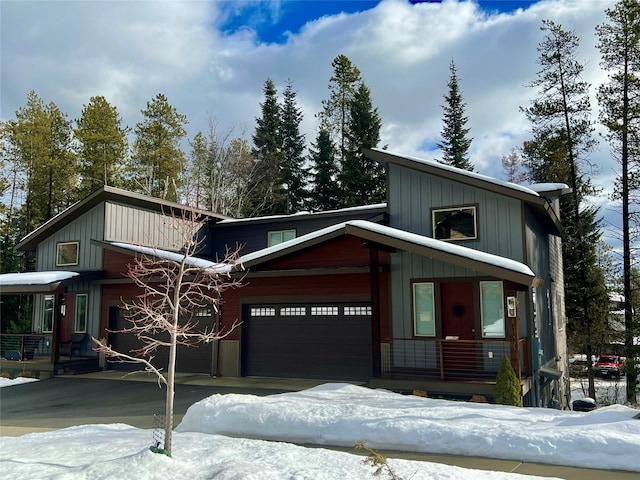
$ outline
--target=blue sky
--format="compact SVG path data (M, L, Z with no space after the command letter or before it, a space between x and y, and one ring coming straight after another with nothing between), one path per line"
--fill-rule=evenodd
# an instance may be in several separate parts
M259 41L267 43L286 43L288 31L296 35L305 24L324 16L336 15L342 13L351 14L368 10L375 7L380 2L376 0L285 0L276 2L244 0L223 2L228 18L218 26L227 34L232 34L243 29L250 28L254 30ZM487 13L494 12L510 13L520 8L526 8L536 2L527 0L481 0L475 2ZM411 4L422 3L441 3L442 0L405 0Z

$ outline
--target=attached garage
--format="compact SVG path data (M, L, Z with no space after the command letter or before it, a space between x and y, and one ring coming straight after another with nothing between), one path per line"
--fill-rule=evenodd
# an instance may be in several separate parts
M243 375L252 376L354 380L368 380L372 374L371 307L370 303L325 303L303 304L288 303L284 304L256 304L244 306L242 339Z

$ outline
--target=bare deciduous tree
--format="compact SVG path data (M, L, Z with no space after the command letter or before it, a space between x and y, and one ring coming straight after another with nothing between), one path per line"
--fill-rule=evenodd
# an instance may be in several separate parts
M131 301L124 304L125 318L130 322L130 326L112 333L133 334L139 341L141 346L128 352L120 352L94 338L97 352L102 353L112 362L137 364L145 371L156 375L159 385L167 385L166 398L164 452L170 454L172 437L177 349L179 345L196 346L213 342L225 337L236 327L236 322L228 330L220 330L213 326L199 326L196 315L199 309L209 308L218 313L223 290L241 287L243 280L232 273L241 267L237 250L228 253L223 262L215 263L196 257L200 249L206 225L206 218L186 209L178 214L173 212L165 224L165 229L162 233L166 244L174 245L174 252L156 247L137 246L134 262L129 264L127 275L142 292ZM168 364L166 372L153 361L161 347L168 348Z

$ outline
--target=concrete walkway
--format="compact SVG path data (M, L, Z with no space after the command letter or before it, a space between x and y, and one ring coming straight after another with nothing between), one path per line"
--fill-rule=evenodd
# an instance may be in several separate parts
M164 396L158 394L156 377L138 373L124 377L122 372L105 371L89 374L57 377L43 381L0 389L0 436L19 436L27 433L47 431L85 424L123 423L140 428L153 428L153 413L164 409ZM176 377L175 425L179 423L189 406L203 398L218 393L244 393L258 395L266 395L307 389L326 382L319 380L248 378L215 378L204 375L182 375ZM451 455L427 454L392 451L382 451L389 458L399 458L445 464L467 468L560 478L568 480L639 480L640 474L632 472L586 469L494 459ZM352 453L360 453L350 448L304 445L313 448L331 448ZM126 412L120 408L124 403L128 406Z

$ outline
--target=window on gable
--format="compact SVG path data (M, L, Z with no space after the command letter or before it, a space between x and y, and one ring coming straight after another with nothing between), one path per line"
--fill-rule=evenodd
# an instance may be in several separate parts
M77 294L75 298L75 312L74 333L82 333L86 332L87 324L87 316L88 294Z
M419 336L435 336L435 312L434 289L434 283L430 282L421 282L419 283L413 283L413 308L414 330L414 335Z
M296 231L292 229L288 230L272 231L268 232L268 246L270 247L296 238Z
M79 242L63 242L57 244L56 266L67 266L78 265L79 261Z
M505 325L504 304L503 285L502 281L480 281L480 296L483 338L505 338Z
M443 240L471 240L478 239L476 210L476 206L461 206L461 207L437 209L432 209L432 220L433 238Z

